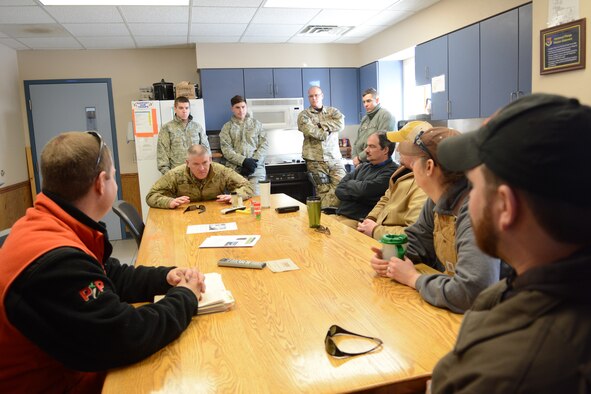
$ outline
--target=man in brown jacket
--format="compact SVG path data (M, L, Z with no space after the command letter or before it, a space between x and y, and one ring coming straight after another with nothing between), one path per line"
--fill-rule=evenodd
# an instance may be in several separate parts
M432 393L591 393L591 291L591 239L588 232L591 219L591 173L588 169L588 152L591 145L591 107L580 104L578 100L550 94L532 94L509 104L478 130L442 141L438 151L441 164L451 171L466 171L472 186L469 209L478 246L487 254L500 257L514 268L515 274L483 291L466 314L453 350L440 361L433 371Z
M404 230L416 221L427 198L426 194L416 183L409 162L414 159L401 154L401 165L390 179L389 188L363 221L357 225L357 230L377 240L386 234L404 234ZM414 141L415 136L420 132L433 128L429 123L421 121L413 121L406 124L401 130L387 133L387 137L391 142Z

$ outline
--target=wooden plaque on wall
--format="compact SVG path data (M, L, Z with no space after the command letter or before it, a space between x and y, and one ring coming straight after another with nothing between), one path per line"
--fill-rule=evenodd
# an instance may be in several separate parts
M585 50L586 18L578 20L557 26L541 30L540 41L540 74L547 74L585 68Z

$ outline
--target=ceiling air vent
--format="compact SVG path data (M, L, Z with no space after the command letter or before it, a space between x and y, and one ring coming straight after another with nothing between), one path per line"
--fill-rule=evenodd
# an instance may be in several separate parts
M304 28L297 34L302 35L310 36L325 35L334 35L339 36L344 34L352 28L352 26L347 26L325 25L309 25Z

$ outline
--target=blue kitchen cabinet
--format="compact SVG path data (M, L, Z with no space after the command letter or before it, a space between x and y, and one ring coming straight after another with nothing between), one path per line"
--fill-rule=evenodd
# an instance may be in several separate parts
M302 97L302 74L300 68L280 68L276 69L268 68L248 68L244 70L244 87L246 98L285 98Z
M518 94L518 81L519 45L518 34L519 10L515 9L486 20L480 23L481 34L480 39L480 54L481 60L480 64L481 76L481 117L487 117L516 98Z
M369 88L373 88L379 91L378 84L379 75L378 72L378 62L374 62L361 67L360 66L359 73L359 89L356 95L359 111L358 115L359 119L357 123L359 123L366 112L362 102L362 92Z
M243 69L201 69L201 76L202 95L204 100L204 108L206 123L206 130L220 130L223 126L230 118L232 114L230 100L233 96L238 95L245 96Z
M475 24L452 33L448 35L448 87L449 85L448 97L449 101L448 114L448 119L459 119L478 118L480 115L480 75L479 34L480 28L479 24Z
M309 102L307 96L308 89L313 86L319 86L324 94L323 104L327 106L331 106L331 89L330 70L327 68L302 68L302 90L305 106L309 106Z
M330 92L332 105L340 110L345 116L345 125L357 124L360 122L359 115L359 72L357 68L330 68Z
M519 56L518 91L518 95L521 96L531 94L532 88L532 4L530 3L519 8Z
M435 93L431 93L431 119L438 120L448 118L448 90L449 86L448 69L448 36L446 35L419 45L415 49L415 81L417 86L431 84L434 77L443 77L445 81L443 90Z

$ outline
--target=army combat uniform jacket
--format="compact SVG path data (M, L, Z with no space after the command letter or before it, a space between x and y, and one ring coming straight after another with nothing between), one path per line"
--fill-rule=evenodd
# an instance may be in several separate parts
M210 147L206 133L203 128L199 123L193 121L192 115L189 115L189 123L185 126L181 120L175 115L173 120L163 125L158 135L157 150L157 162L158 170L163 174L176 167L185 163L188 149L193 145L198 144L205 146L210 153Z

